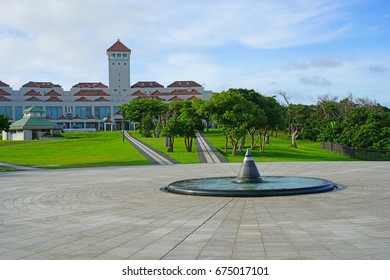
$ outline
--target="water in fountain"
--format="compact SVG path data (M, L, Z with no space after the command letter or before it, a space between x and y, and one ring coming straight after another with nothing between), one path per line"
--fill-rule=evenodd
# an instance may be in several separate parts
M336 186L331 182L325 179L290 176L265 176L261 177L253 158L249 150L247 151L237 177L200 178L193 179L174 182L164 189L170 192L182 194L212 196L235 196L239 197L254 196L270 196L291 195L315 193L323 192L333 190Z

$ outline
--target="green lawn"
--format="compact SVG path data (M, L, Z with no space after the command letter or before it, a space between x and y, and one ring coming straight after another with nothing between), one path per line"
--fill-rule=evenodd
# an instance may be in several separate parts
M4 162L32 166L39 166L49 168L64 168L77 167L100 166L112 166L145 165L150 163L131 145L126 140L123 144L121 134L118 130L111 132L66 133L64 133L65 139L61 140L7 141L0 141L0 162Z
M264 162L301 161L349 161L354 159L347 156L336 153L320 148L320 143L306 140L297 140L297 149L290 146L291 141L289 136L285 134L278 134L280 135L277 137L270 136L270 144L266 145L264 152L260 152L258 148L251 151L255 161ZM211 130L208 132L204 132L204 135L209 141L213 145L226 157L229 162L242 162L246 150L239 152L233 156L230 148L226 153L224 149L225 145L225 138L220 130ZM249 140L247 138L246 147L250 145ZM231 147L229 143L228 147Z
M119 131L111 132L65 133L63 140L5 141L0 141L0 162L4 162L30 166L38 166L48 168L68 168L77 167L145 165L150 164L135 148L126 141L122 143L122 137ZM318 142L298 140L298 149L290 146L289 136L281 134L278 138L270 136L270 144L266 146L265 151L261 152L257 149L251 152L257 162L271 161L348 161L353 159L321 148ZM194 142L193 151L188 153L185 149L183 138L176 138L173 153L168 153L164 143L164 138L145 138L140 136L138 132L132 131L132 135L137 138L181 163L198 163L199 161ZM226 157L229 162L242 162L245 151L232 155L230 150L224 151L225 138L218 129L203 133L211 143ZM6 168L0 168L0 172L11 170Z
M195 141L193 141L193 147L192 152L187 152L185 148L184 141L184 137L176 137L174 145L174 153L167 153L167 147L164 146L164 137L156 138L146 138L140 135L138 131L130 131L131 135L136 138L154 148L162 152L173 159L181 163L187 164L190 163L199 163L199 160L195 145Z

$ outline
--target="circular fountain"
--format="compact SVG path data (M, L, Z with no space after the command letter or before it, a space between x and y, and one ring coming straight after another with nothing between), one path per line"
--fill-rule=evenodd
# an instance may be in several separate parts
M259 172L252 156L248 149L237 177L198 178L173 182L166 187L165 190L174 193L192 195L215 196L230 196L243 197L294 195L316 193L329 191L334 189L335 185L330 181L324 179L292 176L260 176Z

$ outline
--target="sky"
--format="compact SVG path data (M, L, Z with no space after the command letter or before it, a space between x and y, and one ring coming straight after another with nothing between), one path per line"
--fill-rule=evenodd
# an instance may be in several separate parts
M198 0L24 0L2 1L0 15L0 79L16 90L29 81L57 83L67 90L79 82L101 82L108 85L108 62L106 50L119 39L131 50L131 84L141 81L156 81L165 86L177 80L193 80L203 85L206 90L218 92L234 88L253 89L266 96L272 96L281 91L287 93L291 103L315 104L320 96L346 98L350 93L356 98L368 98L390 108L390 2L386 0Z

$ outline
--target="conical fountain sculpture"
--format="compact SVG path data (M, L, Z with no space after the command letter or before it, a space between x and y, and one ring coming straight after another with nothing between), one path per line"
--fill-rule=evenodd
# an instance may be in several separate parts
M236 180L234 181L237 183L247 183L251 184L260 183L262 182L262 179L258 170L255 162L249 149L247 149L244 159L242 163L241 168L238 175Z
M337 188L331 181L325 179L290 176L263 176L262 178L254 160L249 150L247 151L237 177L194 178L170 183L167 187L163 187L162 190L174 193L191 195L214 196L243 197L278 196L308 194L330 191Z

